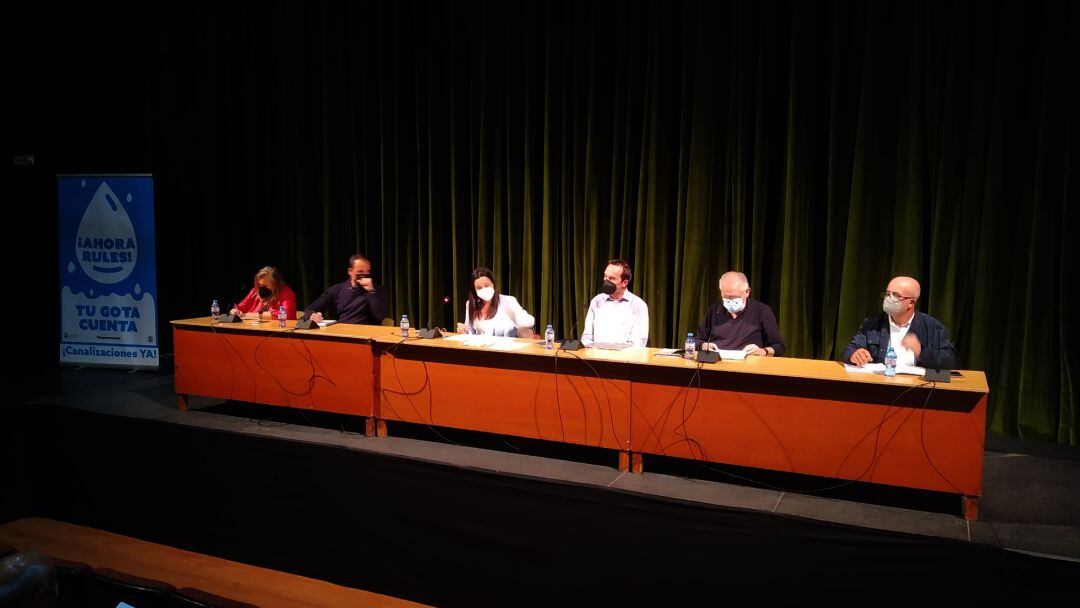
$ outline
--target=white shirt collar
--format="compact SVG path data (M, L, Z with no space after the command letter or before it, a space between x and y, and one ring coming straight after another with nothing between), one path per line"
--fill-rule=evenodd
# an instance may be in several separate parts
M892 319L891 315L887 315L889 321L890 327L897 330L910 328L911 324L915 317L914 313L908 321L908 322L902 325L898 324Z
M614 301L616 302L621 301L625 301L630 302L634 296L629 289L626 289L623 294L621 298L617 300L611 295L607 295L605 301Z

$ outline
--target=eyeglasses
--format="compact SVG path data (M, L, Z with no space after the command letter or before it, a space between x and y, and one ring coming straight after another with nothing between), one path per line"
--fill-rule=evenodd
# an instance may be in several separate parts
M906 299L909 300L913 300L916 298L904 296L895 292L885 291L881 293L883 298L887 298L895 302L899 302Z

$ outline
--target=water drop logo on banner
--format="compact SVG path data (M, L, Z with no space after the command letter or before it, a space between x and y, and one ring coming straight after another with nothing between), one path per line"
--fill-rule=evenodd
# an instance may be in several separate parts
M58 175L61 326L60 362L64 363L145 368L157 368L159 364L156 300L156 279L152 177L148 175Z

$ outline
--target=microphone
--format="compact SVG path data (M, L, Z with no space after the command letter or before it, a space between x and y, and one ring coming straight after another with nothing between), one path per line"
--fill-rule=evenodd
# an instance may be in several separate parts
M238 323L242 322L243 314L232 314L231 311L236 308L238 303L246 297L247 289L246 284L242 284L239 292L241 295L230 307L230 312L224 315L220 315L216 323Z
M305 314L304 310L297 310L297 318L294 326L294 330L317 330L321 328L319 322L312 320L312 315L319 311L314 311L310 314Z
M441 338L443 335L441 330L436 322L445 305L450 302L450 296L443 296L440 304L436 311L429 320L429 324L433 327L419 330L419 336L423 339L428 339Z
M696 362L701 363L717 363L721 358L719 352L713 351L700 350L696 352ZM706 320L708 324L708 333L702 343L702 347L703 345L711 342L711 335L713 326L712 320L707 318Z
M567 336L560 344L559 348L557 350L573 351L580 350L583 346L580 339L573 339L578 319L575 319ZM588 304L583 309L587 316L589 306Z

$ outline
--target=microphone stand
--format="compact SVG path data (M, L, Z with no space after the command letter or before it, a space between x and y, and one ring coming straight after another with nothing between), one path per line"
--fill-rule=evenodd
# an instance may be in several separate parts
M431 322L432 328L419 329L419 337L423 339L431 339L444 337L441 330L438 326L436 322ZM449 296L443 296L442 301L437 309L435 313L429 321L436 321L439 315L445 306L450 300Z

